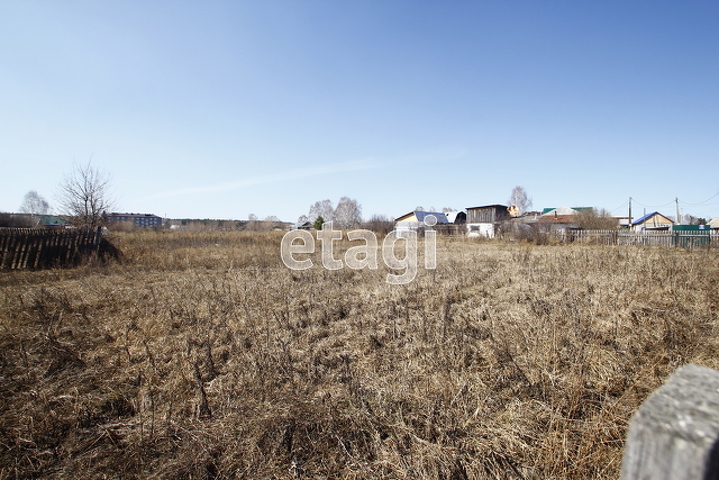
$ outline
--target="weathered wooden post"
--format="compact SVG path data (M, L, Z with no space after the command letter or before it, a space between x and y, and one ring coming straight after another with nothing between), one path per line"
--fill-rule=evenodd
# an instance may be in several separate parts
M682 480L696 480L719 479L719 372L709 368L689 364L676 371L667 382L650 396L633 416L630 423L621 470L621 480L667 479Z

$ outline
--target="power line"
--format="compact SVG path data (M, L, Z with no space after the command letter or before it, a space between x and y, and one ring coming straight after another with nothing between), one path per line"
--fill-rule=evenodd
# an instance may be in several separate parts
M700 202L696 203L692 203L679 200L680 205L691 206L699 206L704 205L711 200L718 196L719 196L719 191L717 193L710 197ZM642 203L638 201L634 198L632 199L635 203L643 207L650 208L661 208L669 206L675 203L675 201L671 201L665 204L661 205L647 205Z
M697 203L681 202L684 203L684 204L694 206L701 205L718 196L719 196L719 190L717 193L705 200L701 202Z
M610 211L610 213L614 213L619 210L627 206L629 202L628 200L623 203L623 204L616 208Z
M671 201L665 204L661 205L647 205L643 204L632 197L633 202L634 202L639 205L646 208L662 208L671 205L675 203L674 201Z

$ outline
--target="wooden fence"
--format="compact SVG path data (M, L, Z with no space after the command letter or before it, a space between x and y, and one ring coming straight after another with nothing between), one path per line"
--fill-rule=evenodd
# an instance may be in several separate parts
M66 266L76 264L82 257L99 251L101 236L101 231L99 227L91 230L56 230L40 228L0 228L0 269L35 269Z
M438 235L449 236L461 236L466 234L467 230L466 225L462 224L436 224L431 228L436 231Z
M667 382L650 396L633 416L629 426L621 468L621 480L703 480L719 478L719 372L710 368L689 364L676 371Z
M719 247L719 233L715 232L662 231L658 232L636 232L612 230L565 230L556 234L558 239L566 244L571 242L613 245L654 246L692 248L701 247Z

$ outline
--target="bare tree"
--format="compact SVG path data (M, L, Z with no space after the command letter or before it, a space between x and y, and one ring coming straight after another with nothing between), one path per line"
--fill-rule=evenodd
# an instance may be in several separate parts
M50 205L43 197L39 195L37 191L31 190L24 197L23 202L18 210L22 213L36 215L47 215L50 211Z
M309 215L300 217L300 220L311 222L315 227L320 226L325 222L334 222L334 226L344 229L353 228L361 224L362 220L361 211L361 206L358 201L347 197L341 197L335 209L333 203L329 199L315 202L310 208Z
M520 214L526 213L532 205L532 199L528 195L524 187L520 186L515 186L508 200L509 206L516 206L518 209Z
M334 220L340 229L348 229L356 227L362 222L361 207L357 200L351 199L348 197L342 197L339 201L334 213Z
M248 219L243 228L245 230L254 231L258 231L260 228L259 219L257 215L253 213L248 214Z
M272 215L266 217L263 222L265 231L266 230L273 230L281 226L281 220L276 216Z
M28 192L24 197L23 202L18 210L22 213L38 215L47 215L50 211L50 204L34 190Z
M610 230L618 228L619 224L618 219L614 217L605 209L591 208L593 209L580 211L573 217L575 218L574 222L579 228L587 230Z
M682 216L682 223L685 225L706 225L708 221L704 218L696 217L692 215L688 214L686 214Z
M73 218L73 223L79 226L88 227L102 226L105 213L114 207L114 202L110 194L110 179L108 174L95 168L90 161L85 165L74 163L72 172L66 176L59 188L57 196L58 203L62 211Z
M327 199L326 200L318 201L313 204L310 208L309 215L309 220L314 223L317 218L321 216L324 221L334 221L335 211L332 202Z

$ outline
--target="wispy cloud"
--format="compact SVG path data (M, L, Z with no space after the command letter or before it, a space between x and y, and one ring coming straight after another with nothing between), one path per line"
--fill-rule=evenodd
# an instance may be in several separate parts
M166 198L191 194L213 192L227 191L250 186L273 183L336 173L373 169L381 167L379 163L369 160L357 160L340 163L306 167L249 178L232 182L224 182L212 185L185 188L156 193L145 198L149 199Z

